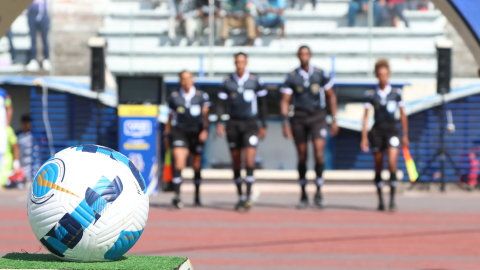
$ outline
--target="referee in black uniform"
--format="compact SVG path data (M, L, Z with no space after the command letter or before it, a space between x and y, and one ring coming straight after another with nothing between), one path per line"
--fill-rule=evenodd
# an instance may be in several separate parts
M201 206L199 195L199 189L201 182L201 174L200 174L203 145L208 137L208 126L209 128L208 115L210 102L208 94L195 88L192 73L183 70L179 75L180 79L180 90L174 92L169 96L168 101L170 112L169 119L165 127L165 144L173 148L174 169L173 170L173 182L175 194L173 201L173 205L179 209L183 208L183 204L180 198L180 186L183 180L181 176L181 170L185 168L187 163L187 158L190 153L190 162L194 171L195 197L195 206Z
M287 75L285 83L280 89L282 96L280 105L283 124L283 130L285 137L289 139L293 138L298 152L298 165L299 181L302 193L300 202L296 208L305 209L308 205L308 198L305 190L306 182L307 141L310 136L313 142L316 165L315 164L317 190L314 201L317 206L323 208L324 205L321 193L321 187L324 181L322 176L324 168L324 150L326 143L327 134L326 111L326 105L329 105L332 117L332 121L330 132L332 136L336 136L338 132L338 127L336 124L337 100L334 91L332 90L333 82L328 73L309 64L309 61L312 55L309 47L305 46L301 46L298 51L298 56L301 66ZM293 105L293 113L290 109L290 105Z
M375 163L375 177L374 181L376 186L379 199L379 203L378 210L382 211L385 210L382 195L382 190L383 184L381 176L381 172L383 168L383 153L386 149L388 157L388 163L390 174L390 202L389 207L391 211L395 211L396 207L394 198L395 194L397 165L398 161L400 141L404 146L409 146L408 131L408 119L403 109L404 105L401 97L402 91L396 88L392 88L388 82L390 75L389 63L385 60L379 60L375 65L375 73L379 82L377 87L373 90L369 90L365 92L365 113L363 121L363 125L361 145L361 149L367 153L370 149L368 144L370 141ZM368 111L373 106L375 123L369 134L368 132ZM401 141L399 138L399 131L396 123L395 114L399 108L400 113L400 117L403 133Z
M226 134L231 153L234 173L234 181L237 187L239 197L239 201L235 208L238 211L249 210L253 204L251 200L251 188L255 180L253 173L255 165L256 147L259 141L265 137L266 131L267 104L266 99L267 91L259 80L258 76L251 74L246 70L247 62L247 55L243 53L239 53L234 56L235 60L236 72L230 75L226 78L218 95L219 100L217 110L218 121L217 124L217 132L221 137ZM242 190L242 179L240 174L241 166L241 153L244 149L245 156L246 178L246 195L244 196ZM226 111L231 116L225 129L222 123L221 117ZM260 129L257 120L260 116L261 124Z

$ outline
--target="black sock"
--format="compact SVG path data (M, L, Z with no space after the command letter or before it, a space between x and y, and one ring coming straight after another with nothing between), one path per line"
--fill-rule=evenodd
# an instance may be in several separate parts
M322 186L324 181L323 177L324 165L323 163L317 163L315 166L315 168L317 179L316 178L317 193L320 193L321 186Z
M306 190L306 164L299 163L297 169L298 169L299 177L299 183L301 187L301 191L302 193L301 198L302 200L307 199Z
M242 182L240 170L234 170L234 179L233 179L237 187L237 192L240 198L242 195Z
M181 170L173 169L173 176L174 180L176 178L181 178Z
M180 194L180 186L181 184L174 183L173 186L175 194L175 197L178 198L179 198Z
M245 180L246 184L246 194L247 200L249 200L251 195L251 189L253 182L254 184L255 179L253 175L254 168L250 167L247 167L246 170L246 176Z
M249 182L246 182L246 199L249 200L250 200L251 194L251 188L253 183Z
M380 203L383 204L383 200L382 189L383 184L382 180L381 175L380 173L376 173L374 181L377 188L377 193L379 200Z
M396 186L397 186L397 180L396 173L392 172L391 171L390 178L390 201L391 203L394 202Z
M173 181L174 190L176 197L179 197L180 193L180 186L183 180L181 177L181 170L173 169L173 178L172 183Z
M199 198L199 192L200 186L202 181L201 174L200 172L195 172L194 178L195 190L195 198Z
M307 164L303 164L299 163L297 168L299 175L299 179L305 179L306 175L306 170L307 172L306 165Z
M241 176L241 171L239 170L234 170L234 179L242 177Z
M301 196L301 200L303 200L307 199L306 188L305 184L304 186L303 184L301 187L301 194L302 192Z

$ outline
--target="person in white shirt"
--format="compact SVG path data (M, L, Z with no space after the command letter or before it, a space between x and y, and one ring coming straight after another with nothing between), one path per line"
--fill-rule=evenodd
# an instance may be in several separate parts
M169 9L170 13L168 34L170 46L174 44L176 37L176 31L180 28L184 28L188 41L188 45L192 45L195 40L196 24L196 20L199 14L194 1L192 0L171 0L169 4Z

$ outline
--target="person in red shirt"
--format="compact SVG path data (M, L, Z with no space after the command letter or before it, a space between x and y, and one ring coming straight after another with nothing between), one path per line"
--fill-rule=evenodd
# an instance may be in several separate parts
M404 15L405 4L405 0L386 0L388 3L388 7L390 15L392 19L392 26L396 26L395 20L395 16L397 16L403 21L404 21L406 27L410 27L408 21Z

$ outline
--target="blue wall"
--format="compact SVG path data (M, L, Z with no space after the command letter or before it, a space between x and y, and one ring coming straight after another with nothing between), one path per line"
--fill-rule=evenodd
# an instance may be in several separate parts
M97 130L97 101L71 94L49 90L48 97L48 115L53 137L55 152L60 151L68 147L83 144L101 144L113 149L117 149L118 134L117 110L103 105L100 106L100 116L101 122L98 137ZM48 145L45 126L42 114L42 92L40 88L32 87L30 93L30 101L32 124L32 132L34 139L34 150L32 156L32 172L35 173L47 159L51 156Z
M446 181L458 181L461 175L466 175L470 167L470 162L469 153L475 154L476 159L480 159L480 95L467 97L445 105L446 110L451 110L456 130L453 134L445 137L447 152L451 157L454 164L446 162ZM439 120L441 116L440 107L437 107L409 116L409 127L410 149L412 156L415 161L418 171L421 176L417 181L439 181L439 178L434 178L433 174L440 171L440 165L439 158L436 154L440 144L439 140L440 130ZM364 153L359 149L360 139L360 133L351 131L342 131L342 134L336 140L336 144L334 164L334 169L371 170L373 167L373 157L371 153ZM405 174L404 180L408 181L406 174L405 165L402 152L399 159L399 167ZM387 168L386 159L383 167ZM446 116L444 116L446 124Z

